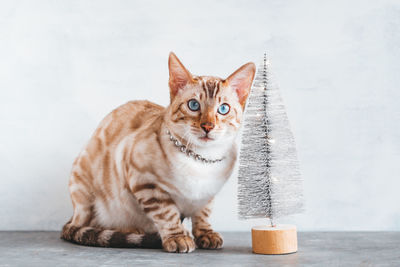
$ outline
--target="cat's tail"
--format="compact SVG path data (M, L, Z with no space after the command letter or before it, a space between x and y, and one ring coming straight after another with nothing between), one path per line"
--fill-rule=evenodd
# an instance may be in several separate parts
M131 232L122 232L114 230L103 229L86 226L80 227L74 226L69 222L63 226L61 235L61 239L74 243L82 245L90 246L103 247L126 248L162 248L160 236L156 233L154 234L150 234Z

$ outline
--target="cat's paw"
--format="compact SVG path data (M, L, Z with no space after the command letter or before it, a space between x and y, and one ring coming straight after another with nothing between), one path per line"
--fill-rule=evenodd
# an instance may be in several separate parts
M195 239L198 248L207 249L218 249L222 248L223 243L223 239L221 235L219 233L215 232L207 232L209 233L205 233L199 236Z
M184 235L180 235L176 236L173 236L166 239L163 243L163 249L168 252L187 253L191 252L196 249L195 248L195 244L193 240L190 236Z

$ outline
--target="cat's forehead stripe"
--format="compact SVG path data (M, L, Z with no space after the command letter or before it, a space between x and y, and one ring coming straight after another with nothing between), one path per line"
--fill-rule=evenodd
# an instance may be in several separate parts
M206 98L208 98L208 90L206 89L206 85L203 79L201 79L201 84L202 88L205 93Z
M215 98L216 97L220 89L220 85L221 81L216 81L216 85L217 87L215 94Z
M220 84L222 80L220 78L212 77L206 77L202 76L204 77L198 77L201 79L199 79L203 90L205 93L207 98L214 98L218 93L220 89Z
M209 93L209 98L212 98L215 90L215 83L211 80L207 80L206 83L207 89Z

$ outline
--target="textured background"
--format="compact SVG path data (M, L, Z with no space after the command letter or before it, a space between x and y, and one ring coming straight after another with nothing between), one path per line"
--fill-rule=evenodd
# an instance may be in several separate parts
M0 1L0 230L59 229L72 213L67 187L70 168L73 160L102 118L115 107L132 99L147 99L164 105L168 103L167 53L173 50L193 73L226 76L248 60L258 61L265 48L269 53L275 74L279 81L297 142L305 182L306 212L280 221L296 223L301 230L400 230L400 163L400 45L400 5L398 1L253 1L60 1ZM217 198L212 220L218 230L248 230L250 226L264 221L238 221L236 214L236 180L234 175Z

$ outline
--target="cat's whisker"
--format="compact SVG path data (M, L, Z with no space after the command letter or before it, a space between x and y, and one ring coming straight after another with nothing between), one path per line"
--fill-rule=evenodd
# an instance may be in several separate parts
M189 135L187 147L189 147L189 149L192 145L192 140L193 136L191 135Z
M186 130L183 135L182 139L183 139L187 142L188 142L188 138L190 138L190 131L188 130Z
M192 136L189 136L189 140L188 144L191 148L192 144Z

